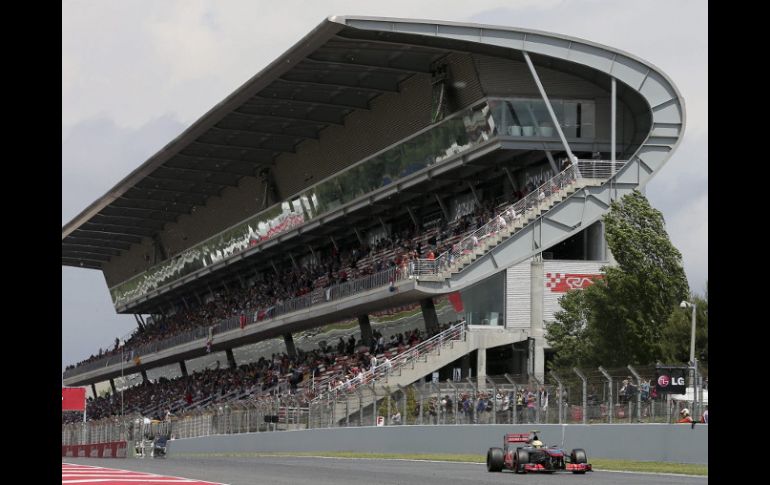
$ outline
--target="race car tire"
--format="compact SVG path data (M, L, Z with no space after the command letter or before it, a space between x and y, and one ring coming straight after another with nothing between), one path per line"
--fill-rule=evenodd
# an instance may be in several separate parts
M487 466L488 472L501 472L503 468L504 464L504 454L502 448L490 448L487 455Z
M575 464L583 464L587 463L587 456L585 450L581 449L573 449L571 455L571 462ZM573 471L574 474L585 474L585 471Z
M586 453L584 449L573 449L571 455L571 459L572 463L576 463L578 464L583 463L587 463L587 457Z
M525 449L519 448L515 451L513 460L514 466L514 471L517 473L526 473L525 465L529 463L529 453Z

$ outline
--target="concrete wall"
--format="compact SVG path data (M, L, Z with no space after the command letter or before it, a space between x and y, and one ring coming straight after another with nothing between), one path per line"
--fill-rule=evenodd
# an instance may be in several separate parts
M512 432L525 433L534 427L540 431L539 436L546 445L560 445L564 434L564 448L585 448L590 463L592 457L649 461L708 464L708 425L698 425L693 429L688 425L653 424L595 425L534 425L522 426L498 425L410 426L340 428L211 436L170 441L170 453L257 452L323 451L347 451L393 453L456 453L485 455L490 446L501 447L504 434Z

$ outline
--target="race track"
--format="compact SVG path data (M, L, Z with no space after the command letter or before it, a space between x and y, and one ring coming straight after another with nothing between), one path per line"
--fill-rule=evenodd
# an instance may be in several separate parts
M597 471L583 475L562 474L548 475L516 475L510 472L488 473L482 464L438 462L418 462L398 460L352 459L297 457L223 457L207 458L173 457L162 459L101 459L67 458L62 462L90 465L159 474L234 485L281 485L296 484L333 485L395 485L416 484L420 485L475 484L523 484L530 485L563 484L683 485L708 483L708 477L697 477Z

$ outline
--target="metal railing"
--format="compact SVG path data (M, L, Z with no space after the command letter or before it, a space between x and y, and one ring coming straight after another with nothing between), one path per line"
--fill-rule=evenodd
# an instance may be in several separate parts
M308 308L314 305L348 297L358 293L385 286L406 278L405 273L397 268L390 268L383 271L331 286L332 287L314 289L310 293L281 302L269 308L245 313L248 325L268 320L296 311ZM209 327L197 327L160 341L145 344L124 352L126 362L131 361L131 355L140 356L149 354L194 341L209 338ZM107 367L121 362L121 354L111 356L90 362L65 371L64 379L93 370ZM214 325L213 335L217 335L240 327L240 316L233 316Z
M259 395L191 410L167 421L148 421L137 414L62 425L62 444L66 445L128 440L130 449L133 442L160 434L174 438L187 438L212 435L279 431L325 427L361 426L484 424L528 424L677 423L682 409L688 408L693 419L699 421L708 402L681 399L678 395L655 395L650 384L654 384L655 367L628 367L562 371L542 382L522 376L489 376L479 379L446 380L441 382L416 382L407 386L385 384L381 379L385 374L375 375L381 385L373 385L373 379L340 392L329 392L309 402L301 394ZM408 351L396 361L401 368L437 349L449 340L464 336L463 325L458 325L421 344L413 356Z
M466 235L451 249L443 253L433 260L417 259L411 267L410 274L400 268L393 268L325 288L318 288L305 295L281 302L269 308L247 313L247 320L251 323L270 319L322 303L332 301L393 283L411 276L437 275L450 270L458 269L472 261L475 256L500 243L503 235L508 236L526 225L533 218L538 217L541 211L552 206L568 195L567 191L576 184L578 179L609 179L623 167L626 161L580 160L577 167L571 166L535 189L523 198L501 210L499 214L482 226ZM131 349L135 356L146 355L197 340L207 339L210 327L198 327L160 341L150 343ZM64 371L65 379L82 373L120 363L122 355L113 355ZM240 324L240 316L233 316L214 325L213 334L217 334L238 328ZM126 362L131 359L126 350Z
M590 160L578 162L578 166L571 166L533 190L520 200L501 209L497 215L480 227L465 236L450 249L446 251L433 260L425 259L417 259L414 265L414 276L432 276L456 269L460 269L471 262L476 256L484 253L501 242L503 237L511 235L539 216L542 211L551 207L569 195L568 191L577 186L578 179L595 179L604 180L612 178L626 161L615 161Z
M337 385L324 391L311 401L333 400L355 391L358 387L367 385L376 384L382 379L391 375L419 359L426 359L427 355L436 351L440 352L447 343L455 341L464 341L466 336L466 322L461 322L410 348L398 354L391 360L380 363L374 368L362 374L360 378L356 376L348 382L341 382ZM347 376L343 374L338 374L324 380L327 386L336 380L340 381Z

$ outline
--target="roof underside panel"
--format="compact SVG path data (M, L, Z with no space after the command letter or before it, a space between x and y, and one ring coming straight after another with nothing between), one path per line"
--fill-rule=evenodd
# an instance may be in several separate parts
M98 268L145 238L153 238L182 215L189 214L228 187L237 187L242 177L256 177L264 168L273 166L277 157L285 153L295 153L299 144L309 140L318 140L322 130L330 126L344 126L346 117L356 111L369 111L372 100L384 93L398 93L402 82L417 73L430 73L432 64L446 54L446 50L395 44L384 45L366 40L349 39L336 35L344 26L327 21L303 40L202 118L189 129L137 169L142 175L129 183L122 182L62 229L62 264L81 267ZM295 59L287 69L286 58Z

